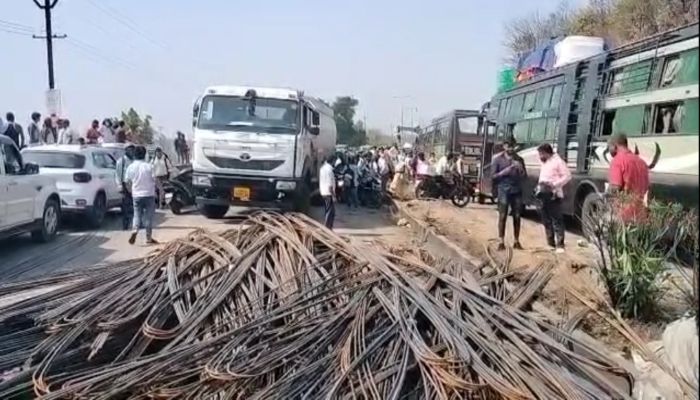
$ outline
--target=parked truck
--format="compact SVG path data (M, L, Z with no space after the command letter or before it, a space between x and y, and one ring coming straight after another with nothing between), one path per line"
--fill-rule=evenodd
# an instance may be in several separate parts
M336 128L332 109L320 100L306 95L303 91L290 89L234 86L214 86L206 89L204 93L195 103L193 110L194 144L193 153L193 183L198 207L207 218L222 218L232 205L289 210L306 211L317 182L319 169L325 157L333 153L336 143Z

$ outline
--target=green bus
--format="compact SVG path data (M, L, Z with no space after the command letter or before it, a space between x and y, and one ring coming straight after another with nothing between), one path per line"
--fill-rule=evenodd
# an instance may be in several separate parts
M525 189L525 204L531 204L534 200L531 195L538 179L540 164L536 148L541 143L551 143L572 171L573 179L565 189L564 213L581 218L594 203L597 193L605 190L610 159L607 150L607 141L612 134L621 133L628 135L630 148L646 161L650 169L651 197L678 202L689 208L698 208L698 24L696 23L609 51L597 56L545 72L494 97L483 107L487 116L484 141L494 149L483 158L488 162L499 150L498 142L512 135L519 144L518 153L525 161L528 177ZM481 190L486 193L492 192L489 166L485 164Z

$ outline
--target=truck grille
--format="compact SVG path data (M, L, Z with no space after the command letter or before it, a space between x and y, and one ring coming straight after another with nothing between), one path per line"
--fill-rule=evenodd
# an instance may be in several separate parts
M270 171L282 165L284 161L280 160L253 160L243 161L239 159L218 157L206 157L219 168L234 169L249 170Z

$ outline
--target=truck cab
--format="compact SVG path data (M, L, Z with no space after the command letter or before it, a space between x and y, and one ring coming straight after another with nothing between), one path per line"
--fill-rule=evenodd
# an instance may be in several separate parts
M193 150L193 181L197 205L207 218L222 218L231 205L265 208L305 210L323 159L333 152L336 140L336 130L332 110L320 100L307 96L301 91L290 89L230 86L214 86L206 89L203 95L195 104L193 111L194 143Z

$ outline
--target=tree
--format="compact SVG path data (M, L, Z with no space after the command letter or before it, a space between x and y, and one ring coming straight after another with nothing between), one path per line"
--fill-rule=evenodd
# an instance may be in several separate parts
M358 146L364 144L366 139L366 132L362 123L354 121L356 111L359 101L350 96L342 96L336 98L332 106L333 111L334 111L338 141L338 143L354 146Z
M135 143L144 145L153 143L154 135L154 130L152 126L152 118L149 114L142 118L133 108L129 108L126 112L121 112L121 118L125 123L127 128L131 134L131 141Z
M571 25L572 13L566 0L560 4L556 10L543 17L540 13L535 13L525 17L517 18L507 23L505 27L505 40L504 44L508 51L507 61L514 65L520 55L529 51L549 40L555 37L569 34Z

